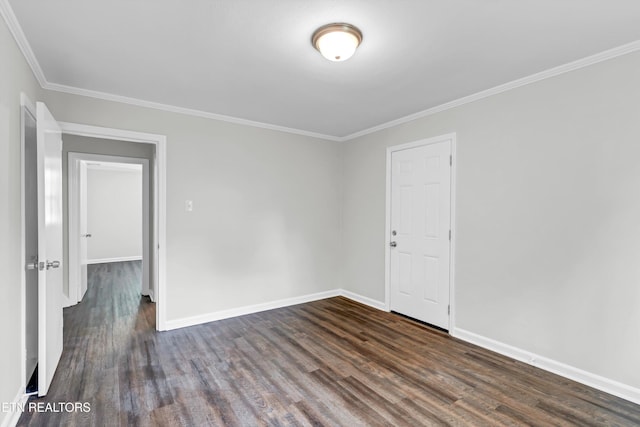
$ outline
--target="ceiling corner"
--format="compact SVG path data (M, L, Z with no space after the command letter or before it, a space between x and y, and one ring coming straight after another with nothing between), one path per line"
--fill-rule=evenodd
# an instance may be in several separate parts
M0 0L0 12L16 42L24 57L31 69L36 79L42 88L47 88L48 84L43 72L19 23L8 0Z

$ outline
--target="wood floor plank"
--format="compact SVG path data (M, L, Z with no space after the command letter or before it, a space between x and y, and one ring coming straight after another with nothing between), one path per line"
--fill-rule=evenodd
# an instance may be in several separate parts
M155 331L155 304L140 295L141 267L139 261L89 266L89 289L81 304L65 309L64 352L48 396L34 402L89 402L92 412L25 412L19 420L20 426L349 426L640 426L640 406L450 337L448 334L395 314L379 311L342 297L332 298L161 333Z

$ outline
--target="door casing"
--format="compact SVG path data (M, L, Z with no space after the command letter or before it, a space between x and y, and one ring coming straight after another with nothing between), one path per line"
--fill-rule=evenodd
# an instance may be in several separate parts
M153 230L154 252L153 263L151 267L153 272L152 276L154 283L149 285L153 290L156 306L156 330L161 331L166 330L166 199L166 136L141 132L95 126L66 122L59 122L63 134L82 136L106 140L123 141L155 145L156 158L154 164L154 204L152 208L154 221Z
M455 329L455 253L456 231L455 219L456 217L455 203L456 199L456 170L457 166L456 147L456 133L450 133L443 135L419 140L403 144L387 147L386 154L386 185L385 242L385 307L386 311L390 311L390 270L391 254L390 250L391 234L391 179L392 153L403 150L448 141L451 143L451 154L452 158L451 173L451 196L450 225L451 229L450 258L450 266L449 298L450 302L449 325L449 334Z

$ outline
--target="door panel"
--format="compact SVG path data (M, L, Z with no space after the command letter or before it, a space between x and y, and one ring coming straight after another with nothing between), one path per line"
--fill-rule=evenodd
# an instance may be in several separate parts
M63 296L62 209L62 141L60 128L51 114L43 103L37 102L37 134L38 190L38 256L39 260L38 289L38 396L46 395L62 353L63 341Z
M396 244L390 248L390 309L395 311L448 330L449 324L449 303L450 243L449 239L451 198L451 170L450 165L451 141L445 141L437 143L391 152L391 241Z

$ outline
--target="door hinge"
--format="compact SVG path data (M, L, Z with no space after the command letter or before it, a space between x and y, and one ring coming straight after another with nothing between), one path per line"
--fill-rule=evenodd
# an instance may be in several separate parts
M453 231L449 230L449 241L451 241L452 236L452 232Z
M450 305L448 305L448 315L450 315Z
M452 155L450 155L450 166L452 166Z

